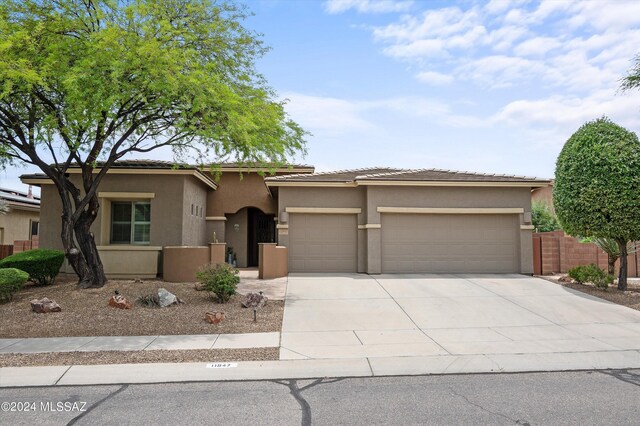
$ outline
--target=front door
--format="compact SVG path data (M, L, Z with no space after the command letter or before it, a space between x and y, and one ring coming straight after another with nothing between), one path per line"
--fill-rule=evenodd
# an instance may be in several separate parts
M264 214L261 210L254 208L248 208L248 233L247 256L247 267L254 267L258 266L259 258L259 243L271 243L275 242L275 223L274 219L275 215L271 214Z

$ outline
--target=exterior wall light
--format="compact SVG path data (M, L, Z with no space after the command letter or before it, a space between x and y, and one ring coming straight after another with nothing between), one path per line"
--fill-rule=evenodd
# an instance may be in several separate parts
M239 232L240 228L240 225L238 224L234 224L233 226L235 231L238 232Z

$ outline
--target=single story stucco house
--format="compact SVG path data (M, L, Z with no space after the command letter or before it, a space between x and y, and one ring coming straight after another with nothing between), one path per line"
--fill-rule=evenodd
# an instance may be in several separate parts
M258 243L275 243L288 249L288 272L433 273L532 273L531 190L548 185L550 181L534 178L427 169L419 170L376 168L316 173L313 167L296 165L269 170L250 169L232 164L222 164L217 174L197 167L175 167L166 161L121 161L107 173L99 189L101 209L93 230L108 276L153 276L162 272L163 251L172 246L203 246L215 242L224 243L235 252L238 267L258 266ZM45 175L22 175L22 182L41 186L41 247L60 248L60 203L57 192ZM70 169L71 177L80 180L79 169Z
M0 188L0 198L8 207L8 212L0 215L0 245L13 245L15 240L26 241L31 240L38 237L39 229L39 222L40 202L39 197L33 195L31 189L27 192L4 188Z

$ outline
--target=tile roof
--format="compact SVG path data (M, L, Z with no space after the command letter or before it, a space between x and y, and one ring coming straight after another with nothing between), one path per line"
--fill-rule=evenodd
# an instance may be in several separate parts
M284 175L273 177L269 177L264 180L268 181L306 182L352 182L357 178L365 175L384 174L398 172L402 170L400 169L381 167L375 167L373 168L369 168L342 170L327 172L319 172L308 174L296 174Z
M266 182L344 182L348 183L374 181L404 181L409 182L413 181L444 182L524 182L547 183L549 180L532 177L509 175L488 174L436 169L405 169L383 168L369 168L305 174L286 175L266 178Z

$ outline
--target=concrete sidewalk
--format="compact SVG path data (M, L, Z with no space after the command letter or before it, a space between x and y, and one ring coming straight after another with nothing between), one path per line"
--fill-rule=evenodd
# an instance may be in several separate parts
M280 333L276 332L267 333L225 334L188 335L133 336L66 337L11 339L0 339L0 354L19 353L38 353L64 352L121 351L160 350L226 349L236 349L274 347L278 347L280 343Z
M574 353L467 355L453 355L413 357L289 360L216 363L180 363L89 365L37 367L12 367L0 368L0 387L17 387L71 385L94 385L218 381L292 379L304 379L323 378L447 374L489 373L615 369L640 369L640 351L625 351Z

